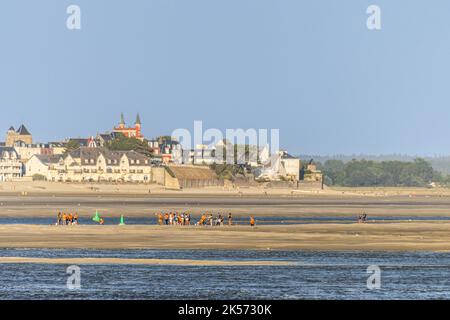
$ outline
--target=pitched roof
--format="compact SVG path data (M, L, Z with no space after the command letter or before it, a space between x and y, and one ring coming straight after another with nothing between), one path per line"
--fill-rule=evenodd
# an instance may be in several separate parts
M137 115L135 124L139 124L140 126L141 122L139 112Z
M135 160L134 163L130 163L130 165L139 165L144 164L146 159L150 164L150 158L137 152L133 151L115 151L109 150L105 148L97 148L81 147L69 153L72 158L80 158L83 164L86 158L89 162L92 158L95 162L101 154L108 160L117 160L114 164L119 164L122 157L126 155L129 160ZM136 163L136 160L140 160L139 164Z
M58 163L62 158L62 156L60 155L35 155L36 158L40 160L43 164L47 165L51 163Z
M17 159L18 157L18 155L16 151L13 147L0 147L0 158L3 158L5 153L8 153L9 155L10 158L13 153Z
M81 147L85 147L86 146L89 144L89 139L85 138L71 138L68 140L69 142L72 141L77 142Z
M19 133L21 135L31 135L25 126L22 124L17 131L17 133Z

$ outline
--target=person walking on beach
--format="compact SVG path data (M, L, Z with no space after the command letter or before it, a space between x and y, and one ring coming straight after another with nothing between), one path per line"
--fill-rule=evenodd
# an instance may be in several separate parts
M61 212L58 212L57 217L57 225L61 225L62 221L62 216Z
M198 224L200 225L204 225L206 219L206 215L204 214L203 213L200 219Z
M64 212L62 216L62 221L65 226L67 223L67 216Z
M161 212L158 214L158 224L161 225L163 224L163 216Z
M165 224L166 225L168 225L169 221L169 214L166 212L164 216Z
M250 226L253 227L255 226L255 220L253 215L251 215L250 218Z
M366 223L367 219L367 215L364 211L362 217L362 222L365 223Z
M74 222L72 222L76 225L78 225L78 214L75 212L73 219Z
M231 211L228 215L228 225L231 226L232 224L232 216Z

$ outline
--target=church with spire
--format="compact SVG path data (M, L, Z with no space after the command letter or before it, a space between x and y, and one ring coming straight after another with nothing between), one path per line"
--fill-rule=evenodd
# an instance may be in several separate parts
M142 141L144 140L144 137L141 132L141 122L140 118L139 113L137 114L136 119L134 126L135 127L129 127L126 125L123 113L121 113L121 117L120 122L118 126L114 127L113 132L116 133L120 133L129 138L134 138L138 139Z

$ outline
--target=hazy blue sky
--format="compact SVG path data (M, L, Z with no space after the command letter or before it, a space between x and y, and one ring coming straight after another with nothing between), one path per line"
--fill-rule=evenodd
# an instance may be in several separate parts
M280 128L281 146L295 153L367 153L450 154L450 1L446 0L376 0L138 0L1 0L0 5L0 130L5 133L9 126L24 123L39 141L57 140L72 136L87 136L111 129L123 111L128 121L133 122L137 111L141 113L144 134L150 137L170 133L177 128L192 128L194 120L202 120L206 128ZM66 9L69 4L78 4L82 11L82 30L72 32L66 28ZM369 31L366 27L366 8L371 4L380 5L382 12L382 31Z

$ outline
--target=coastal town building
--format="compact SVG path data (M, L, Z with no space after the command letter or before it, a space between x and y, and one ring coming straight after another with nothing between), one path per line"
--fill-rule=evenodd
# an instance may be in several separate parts
M22 177L23 173L23 166L16 151L15 151L13 147L0 147L0 182L5 181L13 181Z
M153 139L148 141L148 144L151 151L154 155L158 155L161 154L160 145L159 141L157 139Z
M110 142L117 138L120 133L114 132L108 132L104 133L98 134L97 135L95 139L97 142L98 146L103 147L107 146Z
M293 181L299 181L300 179L301 162L300 159L293 156L289 154L285 151L282 151L281 156L281 166L282 164L284 170L282 171L284 172L287 179Z
M66 146L67 144L63 142L50 142L47 144L49 148L51 148L53 156L54 155L60 155L64 154L66 150Z
M161 156L162 163L169 163L174 162L174 159L178 154L181 150L181 144L177 140L172 137L168 136L159 137L151 143L151 147L158 150L156 154Z
M306 168L306 171L304 168L301 172L301 180L307 182L317 182L322 183L323 181L323 174L319 169L318 171L316 164L311 159Z
M34 154L25 164L24 177L34 177L39 176L45 179L49 178L48 177L49 171L49 167L56 164L63 159L63 155L54 155Z
M6 137L5 146L10 147L15 146L13 145L17 142L23 142L23 143L28 145L33 143L33 139L32 136L25 126L23 124L19 127L20 128L16 130L11 126L7 132Z
M34 155L50 155L54 154L53 148L48 144L27 144L22 141L16 141L13 146L14 150L15 149L19 156L21 162L25 163Z
M56 163L50 164L48 170L48 181L79 182L100 182L104 181L113 182L150 182L151 178L151 169L150 158L134 151L111 151L104 148L97 148L81 147L69 153Z
M144 140L144 137L141 132L141 122L139 114L137 114L135 122L134 127L127 127L125 122L123 113L122 112L120 122L118 126L114 127L113 132L118 133L120 133L129 138L134 138L138 139L142 141Z
M245 145L234 144L225 139L209 144L197 144L193 149L183 149L182 145L176 138L169 136L161 136L147 141L141 133L141 120L138 113L134 126L127 126L122 113L120 122L112 131L85 138L70 138L63 142L33 143L33 137L23 124L16 130L12 127L8 130L5 143L0 142L1 155L3 164L0 169L1 181L20 178L45 179L51 181L74 182L126 182L159 183L170 188L185 188L223 185L210 166L223 164L239 166L239 170L233 169L233 183L237 183L239 179L246 183L269 183L273 185L294 187L305 186L323 186L323 177L321 172L312 161L304 168L299 158L292 156L285 151L270 152L268 146ZM141 153L133 151L110 151L110 143L119 137L135 138L145 142L148 147L142 145L136 146Z

